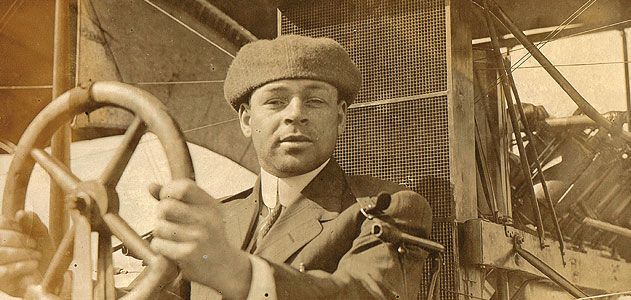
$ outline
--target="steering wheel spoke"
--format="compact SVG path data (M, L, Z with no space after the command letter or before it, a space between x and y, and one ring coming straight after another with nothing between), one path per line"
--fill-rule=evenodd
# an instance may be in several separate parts
M105 223L113 234L120 239L125 246L136 256L140 258L147 264L147 268L139 276L139 281L131 292L125 296L125 299L144 299L155 298L159 290L154 287L164 287L178 276L178 270L176 265L162 256L154 253L150 248L148 242L140 237L118 214L108 213L102 216Z
M50 176L62 189L64 192L69 193L76 189L81 180L76 176L60 161L41 149L37 148L31 150L31 155Z
M73 257L75 230L74 224L73 223L65 233L58 248L53 256L49 265L44 275L42 282L43 291L50 293L54 291L61 283L60 279L63 278L63 275L72 261Z
M126 131L120 146L117 149L112 159L108 164L98 180L107 187L115 187L120 179L128 163L142 136L145 132L146 128L141 118L140 119L137 115L129 127Z
M112 233L129 249L131 253L143 260L145 263L150 264L156 255L150 250L148 242L140 237L119 215L112 213L108 213L102 216L103 220Z

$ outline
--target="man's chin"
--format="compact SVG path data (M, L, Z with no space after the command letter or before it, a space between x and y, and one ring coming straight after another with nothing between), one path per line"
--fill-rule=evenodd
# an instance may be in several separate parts
M276 163L275 167L279 173L282 173L283 177L288 177L300 175L307 173L319 167L323 162L319 162L315 159L311 158L307 159L299 157L294 156L290 156L284 158Z

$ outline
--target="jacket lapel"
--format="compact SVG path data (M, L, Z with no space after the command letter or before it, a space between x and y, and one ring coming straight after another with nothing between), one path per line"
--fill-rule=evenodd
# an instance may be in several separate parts
M275 262L284 262L321 233L322 229L321 223L336 218L342 210L354 203L355 199L347 185L343 172L337 163L332 159L327 165L302 191L302 197L291 206L285 209L266 237L257 242L257 247L255 254Z
M227 237L231 245L242 250L246 249L250 240L251 240L256 223L259 210L260 200L260 178L257 179L248 196L244 199L238 195L225 199L221 201L224 213L224 224Z

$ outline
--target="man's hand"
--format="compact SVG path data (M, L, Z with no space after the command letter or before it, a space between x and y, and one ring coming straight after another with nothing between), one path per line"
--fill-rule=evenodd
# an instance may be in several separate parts
M251 279L251 267L249 259L245 253L229 244L224 231L223 219L214 199L189 179L173 181L159 190L160 201L157 211L158 218L153 233L154 237L151 243L151 248L158 253L177 262L185 278L205 285L215 289L228 298L235 299L245 299L249 291ZM153 195L159 194L153 191Z
M0 290L10 295L19 297L23 296L27 286L39 283L44 272L54 252L53 244L46 227L39 218L39 217L32 212L19 211L16 215L16 220L12 220L0 215Z

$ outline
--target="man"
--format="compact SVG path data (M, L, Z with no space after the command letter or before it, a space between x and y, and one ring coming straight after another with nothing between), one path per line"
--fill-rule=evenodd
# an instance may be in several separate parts
M409 299L417 295L424 254L417 251L404 252L401 245L380 240L370 231L375 224L389 224L411 234L427 238L431 225L431 214L428 204L422 197L395 184L365 176L346 176L332 157L338 136L344 131L347 109L354 99L361 85L360 73L342 47L331 39L294 36L289 35L272 40L262 40L244 46L238 53L229 69L224 88L225 99L238 111L242 133L252 141L262 171L253 188L220 201L214 200L190 180L174 181L152 192L160 199L157 222L151 246L153 250L175 261L181 269L183 277L191 282L191 299L204 299L219 294L228 299L321 298L362 299L374 298ZM391 204L375 212L375 217L367 213L380 193L392 194ZM29 262L36 261L36 257L30 256Z

